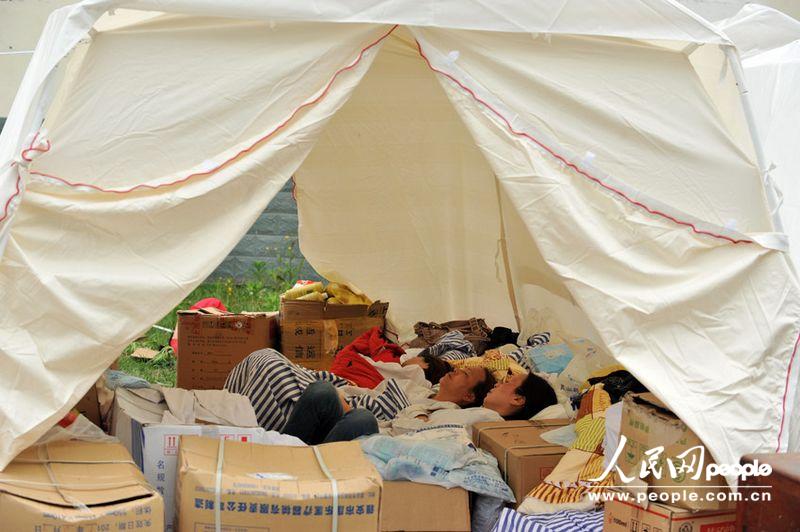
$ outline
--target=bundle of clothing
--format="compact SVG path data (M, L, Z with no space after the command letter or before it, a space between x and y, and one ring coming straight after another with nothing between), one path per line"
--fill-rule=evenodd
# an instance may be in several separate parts
M401 357L405 352L400 346L391 342L384 337L380 327L376 326L364 333L340 351L335 357L330 372L349 381L356 386L373 389L383 381L384 377L376 368L376 363L399 363Z
M374 435L359 440L364 453L376 467L384 480L408 480L451 488L460 487L468 491L501 499L510 502L515 500L512 492L499 473L496 458L484 451L476 448L464 428L459 425L439 425L418 430L401 436L391 437L383 435Z

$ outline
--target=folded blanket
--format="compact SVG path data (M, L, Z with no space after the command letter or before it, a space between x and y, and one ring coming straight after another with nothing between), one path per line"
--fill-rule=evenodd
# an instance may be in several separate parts
M603 443L605 432L605 412L611 404L609 394L604 391L603 384L595 384L582 398L575 425L576 439L569 450L549 475L528 494L518 511L528 514L549 513L566 509L588 510L594 508L595 503L588 499L588 492L598 493L605 491L613 481L611 475L600 481L594 481L590 479L599 478L604 470Z
M493 532L603 532L603 511L584 511L566 510L548 514L534 515L525 515L507 508L502 511L499 519L493 528Z
M377 468L384 480L409 480L422 483L441 485L448 488L461 487L468 491L499 498L508 501L514 501L513 494L500 475L495 457L475 447L463 427L456 425L439 425L400 436L375 435L359 439L363 452Z

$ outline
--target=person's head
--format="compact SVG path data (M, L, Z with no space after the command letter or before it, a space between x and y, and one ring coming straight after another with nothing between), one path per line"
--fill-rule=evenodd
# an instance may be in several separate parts
M487 394L495 384L494 378L490 372L482 367L467 367L458 369L454 369L441 378L439 391L436 396L437 400L453 402L464 408L481 405Z
M508 420L516 420L529 419L546 407L557 403L555 392L546 380L532 373L514 375L505 382L496 384L487 395L483 403L484 407L494 410Z
M403 366L415 365L419 365L422 369L424 373L425 379L433 384L438 384L443 376L450 372L452 368L448 362L427 353L421 353L419 356L408 359L403 364Z

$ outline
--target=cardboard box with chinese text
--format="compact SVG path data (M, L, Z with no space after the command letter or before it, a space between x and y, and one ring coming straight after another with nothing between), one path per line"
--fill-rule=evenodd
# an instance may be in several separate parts
M711 510L694 512L686 509L659 503L650 502L646 508L638 505L633 502L620 500L616 498L604 504L604 532L736 532L736 515L735 510Z
M292 361L312 369L329 370L335 354L365 332L378 325L383 330L389 303L375 302L370 305L338 305L315 301L281 300L280 307L281 352Z
M61 441L31 447L25 450L0 473L0 528L11 531L24 530L137 530L153 532L163 532L163 501L159 494L147 483L124 447L117 443L73 441Z
M717 476L706 480L704 468L713 462L713 458L697 436L661 402L652 393L628 394L624 397L620 434L626 438L625 446L617 461L623 475L616 474L615 485L627 485L626 479L641 479L647 486L647 490L657 493L679 493L677 506L693 510L714 510L734 508L734 503L707 499L715 494L730 492L724 476ZM696 493L697 497L682 497L683 492Z
M202 310L179 311L177 324L178 338L177 386L186 389L221 389L232 368L253 352L266 348L278 348L279 344L278 314L273 312L231 314L217 311L213 313Z
M382 490L382 480L376 469L363 454L357 442L341 442L309 447L268 446L188 436L181 438L177 487L178 516L177 529L183 532L197 532L214 531L218 519L222 530L251 530L325 532L331 531L334 515L338 518L338 529L350 532L373 532L378 530ZM337 509L333 505L334 485L338 496ZM335 484L328 478L328 474L336 480Z
M112 432L129 450L147 480L163 497L165 502L164 530L173 531L175 508L175 485L178 447L182 436L191 435L269 443L270 433L258 427L252 407L246 397L217 390L203 390L192 392L175 389L128 389L118 388L113 409ZM179 408L190 392L197 400L194 415L186 420L185 408ZM164 395L184 397L183 401L173 400L174 413L170 408ZM226 423L226 425L207 425L208 422ZM165 419L172 421L165 423Z
M513 492L518 504L522 502L529 491L543 481L559 462L568 449L559 445L554 445L542 439L541 434L569 424L571 420L563 419L553 420L486 422L473 425L473 441L476 446L487 451L496 458L502 475Z

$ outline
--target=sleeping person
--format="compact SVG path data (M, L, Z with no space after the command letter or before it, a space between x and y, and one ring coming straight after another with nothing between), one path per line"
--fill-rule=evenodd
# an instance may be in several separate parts
M546 380L532 373L509 376L504 382L496 382L492 379L493 385L482 402L481 406L458 408L453 405L433 400L419 401L400 411L394 419L380 424L382 432L392 435L397 435L437 425L462 425L469 433L473 424L481 422L530 419L546 407L557 403L555 391Z
M312 370L293 363L275 349L264 349L251 354L236 366L228 376L224 388L228 391L248 396L253 407L259 424L264 428L298 436L305 441L318 443L353 438L366 433L379 421L391 421L401 411L418 400L460 408L480 405L494 384L491 374L483 368L476 367L450 372L442 377L436 390L406 380L386 379L372 390L354 387L346 380L327 371ZM369 421L371 415L375 423Z

